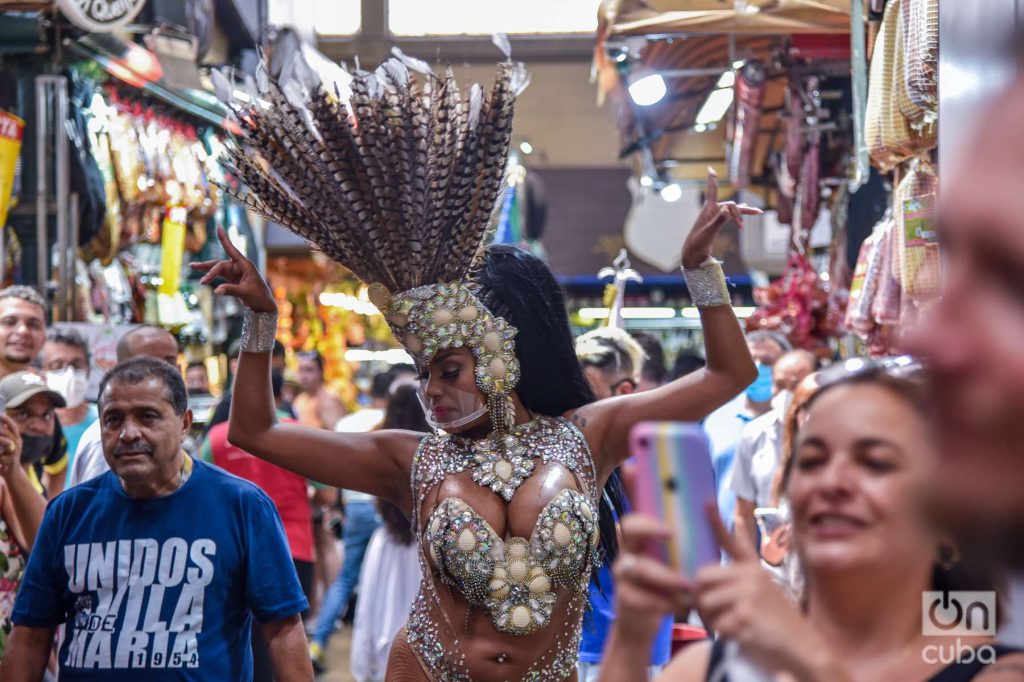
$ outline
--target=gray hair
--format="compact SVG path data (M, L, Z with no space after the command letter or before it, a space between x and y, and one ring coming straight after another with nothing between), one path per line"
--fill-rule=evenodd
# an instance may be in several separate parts
M50 328L47 332L46 341L56 343L62 344L80 349L84 354L88 364L91 360L91 354L88 342L82 334L74 328L59 325Z
M776 331L764 329L757 329L747 333L745 338L748 343L756 343L766 341L771 341L778 345L783 353L793 350L792 344L784 334Z
M34 288L22 285L13 285L0 290L0 300L11 298L25 301L39 306L45 316L48 310L48 305L46 301Z

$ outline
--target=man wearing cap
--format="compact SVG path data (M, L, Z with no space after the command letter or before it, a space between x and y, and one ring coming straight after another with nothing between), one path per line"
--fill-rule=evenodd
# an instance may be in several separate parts
M49 660L55 628L66 627L58 658L62 682L251 680L253 672L249 629L259 626L267 642L277 682L310 681L314 675L306 652L307 642L299 615L307 606L289 552L281 522L271 499L254 485L185 454L181 444L192 424L184 383L178 369L154 358L140 357L116 365L104 378L98 395L104 455L112 470L65 492L47 506L12 614L14 626L0 671L4 682L40 681Z
M66 467L66 453L61 445L63 438L56 417L56 409L66 407L64 396L49 387L44 376L30 371L20 371L0 378L0 398L6 406L6 413L16 424L22 440L21 461L38 492L52 498L63 489L61 473ZM54 453L58 453L58 459L54 462ZM49 480L44 487L44 478Z
M133 329L122 336L117 345L117 358L119 363L136 357L151 357L176 366L178 350L177 342L173 335L160 327L149 325L144 325ZM68 488L105 473L109 468L103 453L100 426L99 422L94 422L82 435L75 454L68 480Z

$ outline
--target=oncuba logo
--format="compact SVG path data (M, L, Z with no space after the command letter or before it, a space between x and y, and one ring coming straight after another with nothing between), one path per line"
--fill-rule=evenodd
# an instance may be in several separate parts
M138 15L145 3L145 0L58 0L58 5L61 11L72 23L86 31L95 32L107 32L115 30L129 23Z

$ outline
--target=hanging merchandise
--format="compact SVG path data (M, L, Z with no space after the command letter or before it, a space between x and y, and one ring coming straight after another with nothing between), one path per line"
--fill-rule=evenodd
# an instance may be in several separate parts
M918 154L934 148L937 142L937 131L934 125L934 118L925 109L915 106L907 93L906 43L921 40L930 45L926 38L908 36L901 9L904 0L891 0L886 6L871 64L867 108L865 119L865 137L873 160L880 169L887 172L900 163ZM909 65L910 70L923 72L928 58L923 56ZM901 104L907 108L913 107L915 111L920 110L920 118L912 122L905 114ZM922 78L914 81L920 87ZM925 52L924 47L917 52Z
M828 313L829 288L806 256L794 253L790 258L784 274L766 287L754 290L754 299L758 308L746 323L746 329L767 329L782 332L795 347L810 349L826 348L828 340L840 331L832 328Z
M931 164L926 161L914 160L906 176L899 184L894 194L894 210L898 235L896 257L893 262L893 274L900 282L907 296L918 304L929 301L940 295L941 277L941 258L934 221L934 216L938 179Z
M7 214L14 196L13 192L15 181L16 171L24 129L24 121L18 117L8 112L0 110L0 231L5 227Z
M938 84L937 80L938 64L939 18L938 0L901 0L901 16L903 45L902 70L898 77L899 85L898 91L899 107L913 129L925 136L934 137L934 128L938 113Z
M766 74L764 67L758 61L750 61L740 69L736 83L736 115L732 149L729 159L729 174L732 185L738 190L749 186L751 170L760 132L761 110L765 96Z

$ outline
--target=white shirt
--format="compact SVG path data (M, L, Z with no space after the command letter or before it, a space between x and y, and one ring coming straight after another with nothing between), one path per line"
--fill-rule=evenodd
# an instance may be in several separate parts
M737 447L730 486L739 498L754 502L756 507L773 507L772 491L776 473L780 462L783 437L782 433L784 413L779 409L772 409L767 413L753 420L743 428Z
M110 469L104 456L101 437L100 421L97 420L87 428L79 441L68 482L69 487L82 483L103 474Z
M372 431L380 426L386 413L383 409L375 408L366 408L346 415L340 418L333 429L337 432L352 433L364 433ZM346 504L354 502L365 502L370 504L373 500L373 496L359 491L342 490L343 499Z

